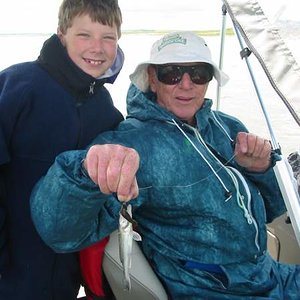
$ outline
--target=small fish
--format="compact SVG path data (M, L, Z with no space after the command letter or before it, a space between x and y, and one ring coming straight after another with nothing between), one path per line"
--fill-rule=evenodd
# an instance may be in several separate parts
M123 203L120 213L119 220L119 252L120 260L123 266L124 282L124 289L130 292L131 288L131 284L129 270L131 267L131 258L133 238L134 239L140 242L141 238L137 232L133 231L133 224L136 224L136 221L132 219L132 208L130 204Z

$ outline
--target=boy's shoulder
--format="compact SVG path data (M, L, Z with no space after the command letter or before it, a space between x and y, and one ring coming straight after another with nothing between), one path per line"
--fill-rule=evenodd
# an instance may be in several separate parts
M40 72L42 72L42 69L37 62L38 61L30 61L26 62L23 62L11 65L0 72L0 76L4 76L7 78L11 78L9 77L16 78L26 78L38 75L40 76Z

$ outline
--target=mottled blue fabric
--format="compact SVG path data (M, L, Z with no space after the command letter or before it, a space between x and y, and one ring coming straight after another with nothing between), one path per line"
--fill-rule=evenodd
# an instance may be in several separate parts
M202 109L197 112L197 129L208 146L210 151L199 140L194 130L179 120L172 114L156 104L154 94L142 94L132 85L128 95L128 119L121 123L117 131L104 133L96 138L94 143L117 143L135 148L140 155L141 160L137 178L140 191L139 196L131 202L134 208L133 215L139 224L139 229L143 237L142 248L173 299L299 299L299 267L278 264L267 254L267 243L266 224L286 211L284 203L272 167L264 173L251 173L238 166L233 157L233 143L238 132L247 130L238 120L221 112L211 111L212 100L206 99ZM87 151L71 151L58 156L54 165L36 187L31 200L33 220L40 235L55 251L62 252L76 251L101 239L117 229L120 204L114 195L104 195L94 183L82 172L81 162ZM244 210L237 200L237 187L224 167L216 157L240 172L247 183L251 194L250 202L246 196L246 189L238 176L234 175L239 185L239 191L244 197ZM226 277L221 277L210 272L185 267L183 261L220 265ZM184 131L190 141L182 134L176 124ZM230 199L224 187L233 195ZM192 146L191 141L196 146L199 152ZM273 157L274 164L277 157Z

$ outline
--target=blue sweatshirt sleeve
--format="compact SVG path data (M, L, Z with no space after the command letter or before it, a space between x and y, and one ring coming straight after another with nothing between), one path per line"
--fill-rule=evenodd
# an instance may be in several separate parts
M55 162L44 177L38 182L33 190L31 197L31 210L32 218L38 232L44 241L56 252L68 252L77 251L102 239L118 228L119 211L121 206L118 200L112 195L105 195L100 191L98 186L88 177L84 173L82 169L82 161L86 154L86 150L78 151L68 151L61 154L57 157Z
M8 73L10 72L5 70L0 73L0 255L0 268L9 260L4 255L8 248L7 231L7 209L6 200L7 202L6 188L4 182L4 175L3 166L11 161L11 155L10 150L12 141L13 133L17 123L18 118L23 109L25 96L27 93L27 88L21 84L16 84L16 78Z
M28 88L25 84L19 83L15 75L15 71L5 70L0 73L0 165L10 162L9 144L11 143L12 136L17 123L17 121L21 114L24 107L29 101L27 101Z

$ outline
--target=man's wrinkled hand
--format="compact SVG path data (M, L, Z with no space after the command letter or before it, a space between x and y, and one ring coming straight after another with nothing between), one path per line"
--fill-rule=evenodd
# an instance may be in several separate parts
M253 134L244 132L239 132L237 136L235 147L235 159L238 164L243 167L250 171L257 172L263 172L267 170L270 166L271 160L270 161L271 153L271 145L270 141L259 137Z
M138 187L136 177L136 173L139 167L139 155L136 150L121 145L109 144L103 145L95 145L90 148L84 161L84 166L89 176L99 187L101 191L106 194L115 193L117 194L119 200L125 202L137 197L138 195Z

